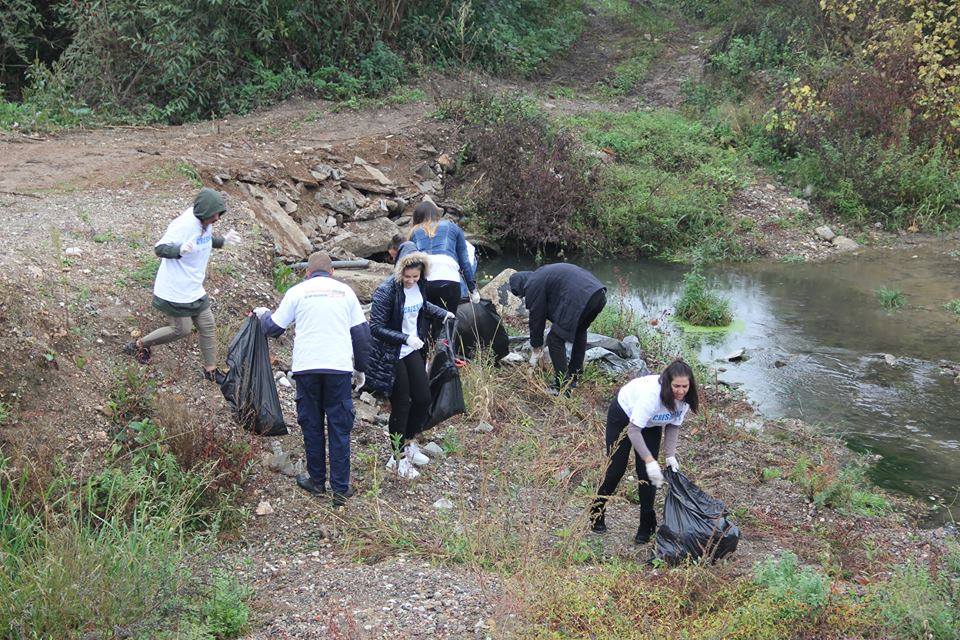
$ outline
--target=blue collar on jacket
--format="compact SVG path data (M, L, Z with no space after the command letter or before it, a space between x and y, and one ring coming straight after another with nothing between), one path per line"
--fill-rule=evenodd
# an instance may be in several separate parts
M316 271L306 276L306 279L310 279L316 277L331 277L329 272L323 271Z

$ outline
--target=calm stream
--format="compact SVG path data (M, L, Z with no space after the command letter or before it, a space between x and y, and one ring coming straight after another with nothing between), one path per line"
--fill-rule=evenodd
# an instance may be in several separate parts
M960 387L940 365L960 362L960 321L941 305L960 296L960 253L951 247L934 247L870 252L825 263L784 264L764 262L715 268L707 274L720 293L729 299L736 321L729 332L694 336L702 361L720 369L719 379L741 387L765 417L796 417L843 437L852 449L881 455L872 477L880 486L948 504L956 503L960 474ZM681 289L685 266L648 261L638 262L607 261L584 265L616 291L618 279L626 282L630 304L650 318L670 310ZM883 286L902 290L908 306L892 314L882 310L874 291ZM503 257L481 263L481 275L493 276L502 268L524 263L522 259ZM746 349L747 361L735 363L717 362L740 347ZM960 517L960 505L953 504L953 514ZM897 359L891 366L885 357L888 353Z

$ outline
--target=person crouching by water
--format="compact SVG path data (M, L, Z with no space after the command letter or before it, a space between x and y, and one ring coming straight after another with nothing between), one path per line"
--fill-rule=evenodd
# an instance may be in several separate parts
M679 471L676 450L680 427L688 410L697 413L699 407L697 386L691 367L681 360L675 360L659 375L649 375L635 378L622 387L608 409L605 438L608 461L603 480L598 490L598 496L591 506L591 530L600 533L606 532L605 507L608 499L615 491L628 465L630 450L634 449L637 475L639 482L640 524L634 539L638 545L649 541L657 526L654 504L656 489L664 483L663 473L657 459L661 446L661 436L666 457L665 464L674 471Z
M523 299L529 312L528 320L532 352L529 365L536 368L541 357L546 319L551 321L551 328L546 340L551 360L555 370L555 386L550 390L553 396L562 390L569 394L571 388L576 386L579 377L583 370L589 326L606 305L606 288L592 273L576 265L565 263L544 265L534 271L522 271L512 274L508 280L511 293ZM566 342L572 342L572 351L568 362L566 350Z
M425 364L425 343L430 332L430 320L442 321L454 318L453 314L427 300L425 289L430 257L426 254L418 251L413 243L405 241L398 251L394 274L379 285L373 296L370 317L372 341L371 357L367 373L367 387L390 396L391 408L389 431L394 451L387 465L387 469L394 470L402 477L412 479L420 474L413 466L427 464L430 459L419 450L416 438L426 421L431 399Z
M309 256L305 280L288 289L274 313L263 307L254 308L267 337L278 337L292 324L297 325L292 356L292 367L296 388L297 419L303 433L307 472L297 477L297 485L317 498L326 493L327 465L326 449L329 448L330 487L334 506L342 506L354 493L350 480L350 435L356 418L351 395L351 381L359 389L364 385L371 340L368 325L357 296L347 284L333 279L333 265L328 253L316 252Z

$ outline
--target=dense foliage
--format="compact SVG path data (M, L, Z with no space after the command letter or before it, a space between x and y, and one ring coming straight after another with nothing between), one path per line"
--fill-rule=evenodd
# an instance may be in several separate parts
M21 113L27 121L56 105L65 120L89 107L116 118L176 122L230 112L242 112L300 91L333 98L385 93L398 85L413 66L424 65L479 65L489 69L527 72L551 53L569 44L578 32L581 15L571 0L499 0L486 2L435 0L238 0L227 4L221 0L65 0L55 4L57 18L70 35L69 42L51 65L39 63L19 78L29 80L23 91L28 106L44 107ZM34 33L41 28L40 4L21 0L3 0L14 19L3 21L4 36L9 29L17 37L3 39L3 60L33 61L38 44Z
M957 45L957 3L937 0L802 0L793 4L759 0L739 4L723 0L686 1L681 4L689 14L720 26L722 34L710 51L707 82L690 88L688 104L699 110L728 144L746 149L753 160L777 170L842 219L860 223L877 222L889 228L938 229L960 225L960 180L957 163L960 152L960 57Z

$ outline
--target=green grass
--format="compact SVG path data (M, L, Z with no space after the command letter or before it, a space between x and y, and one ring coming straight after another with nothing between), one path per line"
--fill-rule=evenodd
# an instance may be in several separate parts
M616 162L600 167L594 214L597 228L592 230L602 253L609 254L612 241L621 253L656 255L687 261L692 260L695 247L708 259L741 255L733 225L721 211L729 199L745 182L749 172L735 152L717 145L711 130L675 112L663 110L622 114L596 113L567 119L565 123L573 128L587 145L612 154Z
M882 287L874 291L882 308L888 311L896 311L902 309L906 303L906 299L901 290L886 287Z
M706 278L696 267L684 276L684 286L680 298L675 304L674 315L680 319L696 326L722 327L730 324L733 320L729 301L709 289Z
M116 629L136 629L138 637L233 638L247 627L249 592L231 579L208 586L187 568L208 552L229 504L208 491L213 478L210 471L187 472L156 440L131 451L81 482L60 472L38 491L28 471L13 471L8 460L0 456L0 588L0 637L55 638L112 637Z
M960 299L953 299L943 305L943 308L951 312L960 318Z

